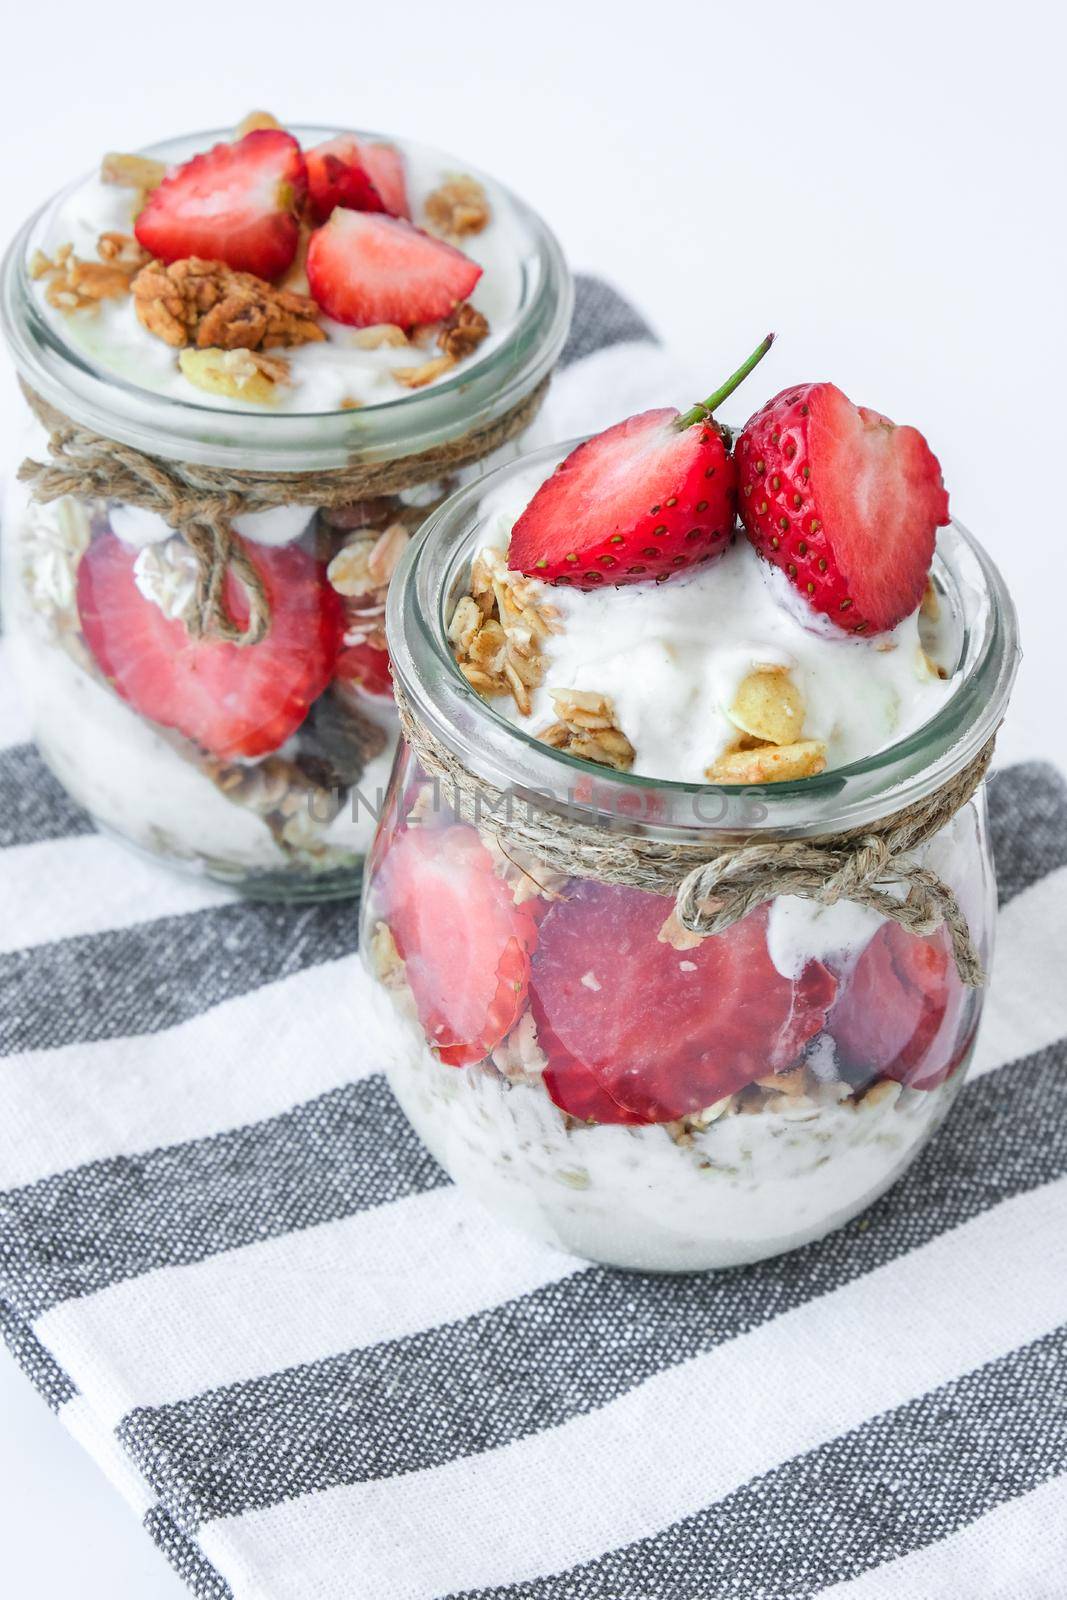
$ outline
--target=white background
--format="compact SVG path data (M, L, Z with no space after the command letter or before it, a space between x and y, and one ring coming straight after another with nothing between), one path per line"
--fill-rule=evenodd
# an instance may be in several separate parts
M4 159L0 234L105 149L131 149L180 130L231 123L256 105L293 120L407 133L483 165L530 200L554 226L573 265L611 277L713 388L769 327L781 338L734 417L791 382L830 377L855 400L922 428L941 460L955 513L987 543L1017 595L1026 655L1012 716L1001 738L1002 760L1044 755L1067 765L1067 547L1064 436L1067 280L1065 241L1064 28L1061 6L896 0L891 4L695 0L470 4L466 0L230 5L193 0L171 8L26 0L5 23L0 123ZM8 1363L0 1359L0 1535L6 1594L144 1600L183 1593L118 1499ZM0 417L8 434L19 404L9 374L0 387Z

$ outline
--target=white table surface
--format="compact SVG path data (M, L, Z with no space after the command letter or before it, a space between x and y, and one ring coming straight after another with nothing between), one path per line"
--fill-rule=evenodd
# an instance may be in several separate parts
M1007 8L899 0L890 8L842 3L648 4L544 0L536 7L419 0L377 8L326 0L300 8L263 0L255 9L191 0L169 17L108 0L89 6L57 0L14 8L6 24L0 123L4 175L2 233L105 148L131 148L183 129L231 123L255 105L295 120L403 131L488 167L532 201L553 224L574 266L608 274L715 385L770 327L781 340L748 392L753 405L789 382L830 377L855 399L922 428L942 461L955 512L990 546L1018 597L1026 656L1001 759L1047 756L1067 768L1064 441L1062 417L1067 336L1061 65L1067 40L1062 9L1023 0ZM165 1600L183 1591L120 1500L7 1361L0 1358L0 1531L5 1593L86 1600ZM9 435L19 400L7 373L0 384L0 421Z

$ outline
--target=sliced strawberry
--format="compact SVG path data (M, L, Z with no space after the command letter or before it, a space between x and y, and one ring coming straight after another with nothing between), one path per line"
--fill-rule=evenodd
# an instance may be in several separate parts
M741 514L749 539L761 555L784 572L812 609L849 633L877 633L893 627L919 606L934 552L937 527L948 522L948 501L939 464L921 434L911 427L897 426L877 412L853 405L837 387L825 382L788 389L767 404L746 425L735 446Z
M405 327L443 319L470 295L483 269L451 245L427 235L405 221L380 214L337 209L326 224L313 232L308 249L307 272L312 295L328 316L355 327L389 323Z
M388 924L401 957L427 1039L443 1062L462 1067L483 1060L514 1026L526 1004L530 954L537 941L537 924L527 909L515 906L511 892L494 870L492 860L473 828L457 825L441 829L410 827L395 835L382 854L375 879L376 913Z
M341 136L318 145L306 152L309 203L312 216L316 223L324 223L338 206L361 211L383 211L387 209L380 194L362 160L359 142L354 137Z
M712 412L734 389L770 348L771 335L715 395L683 416L673 409L652 410L629 418L578 446L543 484L512 529L509 566L549 583L572 585L580 589L662 579L720 554L732 539L736 506L736 475L728 452L729 438L712 419Z
M299 236L299 216L308 183L305 165L297 140L280 129L259 129L232 143L221 143L181 165L152 192L135 222L135 234L141 246L166 263L190 257L213 259L268 280L278 276L294 262Z
M657 938L670 905L657 895L587 881L554 905L543 919L531 977L531 999L540 1043L549 1058L544 1080L554 1101L565 1111L606 1121L662 1122L695 1112L763 1075L790 1066L822 1025L836 994L836 980L820 962L810 962L796 984L781 976L769 958L766 939L767 911L760 909L729 929L682 953Z
M363 163L382 200L384 209L391 215L410 220L411 214L406 182L406 170L404 157L396 147L385 143L370 143L364 142L361 147Z
M139 552L108 533L94 539L78 568L77 606L85 641L101 671L110 679L116 692L146 719L177 730L219 759L260 756L277 749L295 732L332 677L342 624L338 601L313 558L297 547L245 547L265 585L272 615L268 635L258 644L243 646L214 639L192 640L181 620L171 620L136 587L134 568ZM230 574L226 587L226 605L237 624L245 625L250 611L243 586Z
M911 934L894 922L884 923L864 950L831 1015L829 1027L843 1065L851 1077L861 1076L865 1081L885 1075L913 1088L932 1089L948 1077L959 1059L959 1025L966 994L955 967L949 935L944 927L926 938Z
M364 640L354 645L346 646L338 657L336 676L359 687L368 695L384 698L392 698L393 692L390 659L387 649Z

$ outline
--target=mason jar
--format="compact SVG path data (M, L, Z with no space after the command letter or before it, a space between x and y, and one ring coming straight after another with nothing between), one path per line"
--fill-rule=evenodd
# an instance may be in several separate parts
M388 1069L393 1091L417 1133L448 1173L503 1218L540 1239L587 1259L626 1268L675 1272L737 1265L796 1248L843 1225L884 1192L915 1158L960 1093L981 1015L985 989L961 981L947 924L919 934L868 907L779 895L707 938L686 932L671 898L628 882L617 861L635 841L710 854L724 846L862 835L891 815L924 805L956 775L979 771L1013 683L1017 653L1015 617L1000 575L976 541L956 523L941 531L933 575L955 657L951 693L920 730L852 764L792 783L702 788L597 766L531 736L475 693L454 662L448 624L484 540L488 497L532 462L555 464L556 449L463 490L434 516L403 560L389 602L389 640L404 710L423 760L402 746L371 859L362 915L362 961L395 1005L403 1042ZM935 817L918 857L955 895L984 968L992 957L996 894L982 785L953 814ZM540 846L537 827L508 825L563 817L580 829L574 850Z
M3 524L3 614L13 668L42 758L98 826L164 862L265 898L324 899L356 892L390 770L398 733L384 633L384 598L392 570L422 519L451 491L516 453L565 340L573 289L557 243L541 218L492 179L476 174L498 232L464 242L483 262L489 337L451 372L434 348L367 346L362 399L343 396L327 359L307 366L308 401L276 406L183 385L175 348L107 345L113 312L87 303L65 318L63 261L56 265L57 217L87 231L81 213L94 207L92 232L118 192L83 178L49 202L19 231L3 265L3 328L34 416L9 457ZM145 506L144 483L173 463L195 484L199 468L214 494L215 526L193 528ZM186 639L222 513L230 563L214 589L215 615L230 626L218 637L209 619L194 662ZM57 495L54 468L77 475L86 460L84 435L114 448L97 483ZM455 159L405 143L413 208L434 174L457 171ZM171 167L232 131L162 142L134 159ZM434 378L415 366L414 387L382 386L383 372L430 361ZM331 474L357 471L372 487L357 494L334 489ZM23 457L50 470L34 484L15 481ZM303 147L329 137L331 130L295 128Z

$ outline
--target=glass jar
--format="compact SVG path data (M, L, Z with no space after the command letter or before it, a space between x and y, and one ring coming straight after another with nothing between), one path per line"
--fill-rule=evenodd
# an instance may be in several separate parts
M415 1129L444 1168L508 1221L570 1253L623 1268L680 1271L740 1265L798 1247L846 1223L890 1186L933 1134L961 1087L972 1051L984 993L960 982L945 927L923 938L865 908L782 897L702 941L669 922L670 898L551 868L493 834L503 795L512 814L563 813L593 829L597 845L634 839L715 846L744 840L793 840L863 828L932 794L981 751L1002 718L1018 658L1013 608L996 568L959 524L941 530L933 575L958 656L953 695L919 731L871 757L797 783L705 788L594 767L527 735L474 693L454 663L445 630L481 543L483 498L517 470L508 466L442 507L404 560L389 601L389 637L397 677L417 722L487 790L461 800L447 778L431 777L405 745L400 752L364 891L362 959L396 1005L405 1043L389 1071L392 1088ZM926 845L922 858L956 893L984 963L991 959L996 896L982 788ZM522 462L557 461L558 448Z
M65 496L38 504L14 476L22 457L47 462L47 432L34 422L11 462L3 521L3 609L11 659L41 753L60 781L103 829L166 862L264 898L315 899L354 894L381 806L398 734L384 635L384 601L390 570L411 533L448 493L513 455L566 338L574 295L559 247L541 219L500 185L483 180L507 227L496 250L506 269L508 314L455 373L381 403L343 404L335 410L271 410L158 390L106 369L47 312L29 265L79 185L72 185L27 222L11 246L2 270L4 330L24 386L42 410L159 461L252 474L315 474L361 466L396 467L389 490L339 505L283 504L233 517L232 527L262 584L272 617L265 639L250 645L215 639L195 668L149 684L154 715L144 714L147 663L162 642L171 657L179 653L198 566L188 539L154 513L114 498ZM170 140L144 153L167 164L180 162L227 132ZM248 623L249 600L231 565L223 601L238 630ZM420 453L455 454L459 463L429 480ZM155 603L149 621L127 603L133 585ZM332 129L293 129L304 145L329 137ZM242 716L229 714L234 690L241 696ZM457 163L424 150L446 171Z

